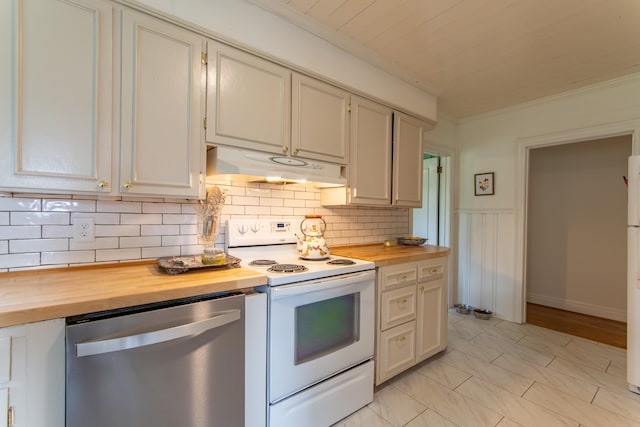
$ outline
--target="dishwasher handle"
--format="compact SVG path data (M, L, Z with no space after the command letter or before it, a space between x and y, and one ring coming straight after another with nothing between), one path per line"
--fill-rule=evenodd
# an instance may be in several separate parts
M209 330L234 322L241 318L241 313L239 309L235 309L221 312L216 316L195 322L160 330L133 335L102 340L85 342L76 344L76 353L77 357L82 357L130 349L152 345L202 333Z

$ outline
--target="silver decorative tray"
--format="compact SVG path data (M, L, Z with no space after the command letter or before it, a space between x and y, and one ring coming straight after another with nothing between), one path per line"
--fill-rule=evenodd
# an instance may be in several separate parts
M186 272L192 270L230 268L240 268L240 259L227 254L226 259L224 264L203 264L201 260L201 255L167 257L157 259L157 264L167 272L168 274L173 275Z

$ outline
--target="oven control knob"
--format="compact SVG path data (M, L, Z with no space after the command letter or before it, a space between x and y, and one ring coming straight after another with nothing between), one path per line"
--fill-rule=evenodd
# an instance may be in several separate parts
M260 230L261 226L259 223L255 223L251 225L251 230L253 233L257 233Z
M248 226L246 224L242 224L238 226L238 232L241 234L239 235L243 235L248 232Z

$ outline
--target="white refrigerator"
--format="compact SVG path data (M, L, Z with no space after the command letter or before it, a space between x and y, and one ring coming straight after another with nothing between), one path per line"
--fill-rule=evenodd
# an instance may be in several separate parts
M631 391L640 394L640 271L639 267L640 261L640 155L629 156L628 173L628 247L627 254L628 258L627 265L627 381Z

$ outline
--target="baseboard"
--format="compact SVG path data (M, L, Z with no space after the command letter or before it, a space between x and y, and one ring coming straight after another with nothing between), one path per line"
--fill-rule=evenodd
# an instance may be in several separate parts
M582 302L552 297L544 295L527 293L527 302L579 313L598 317L623 322L627 322L627 314L626 309L618 309L609 307L599 306Z

